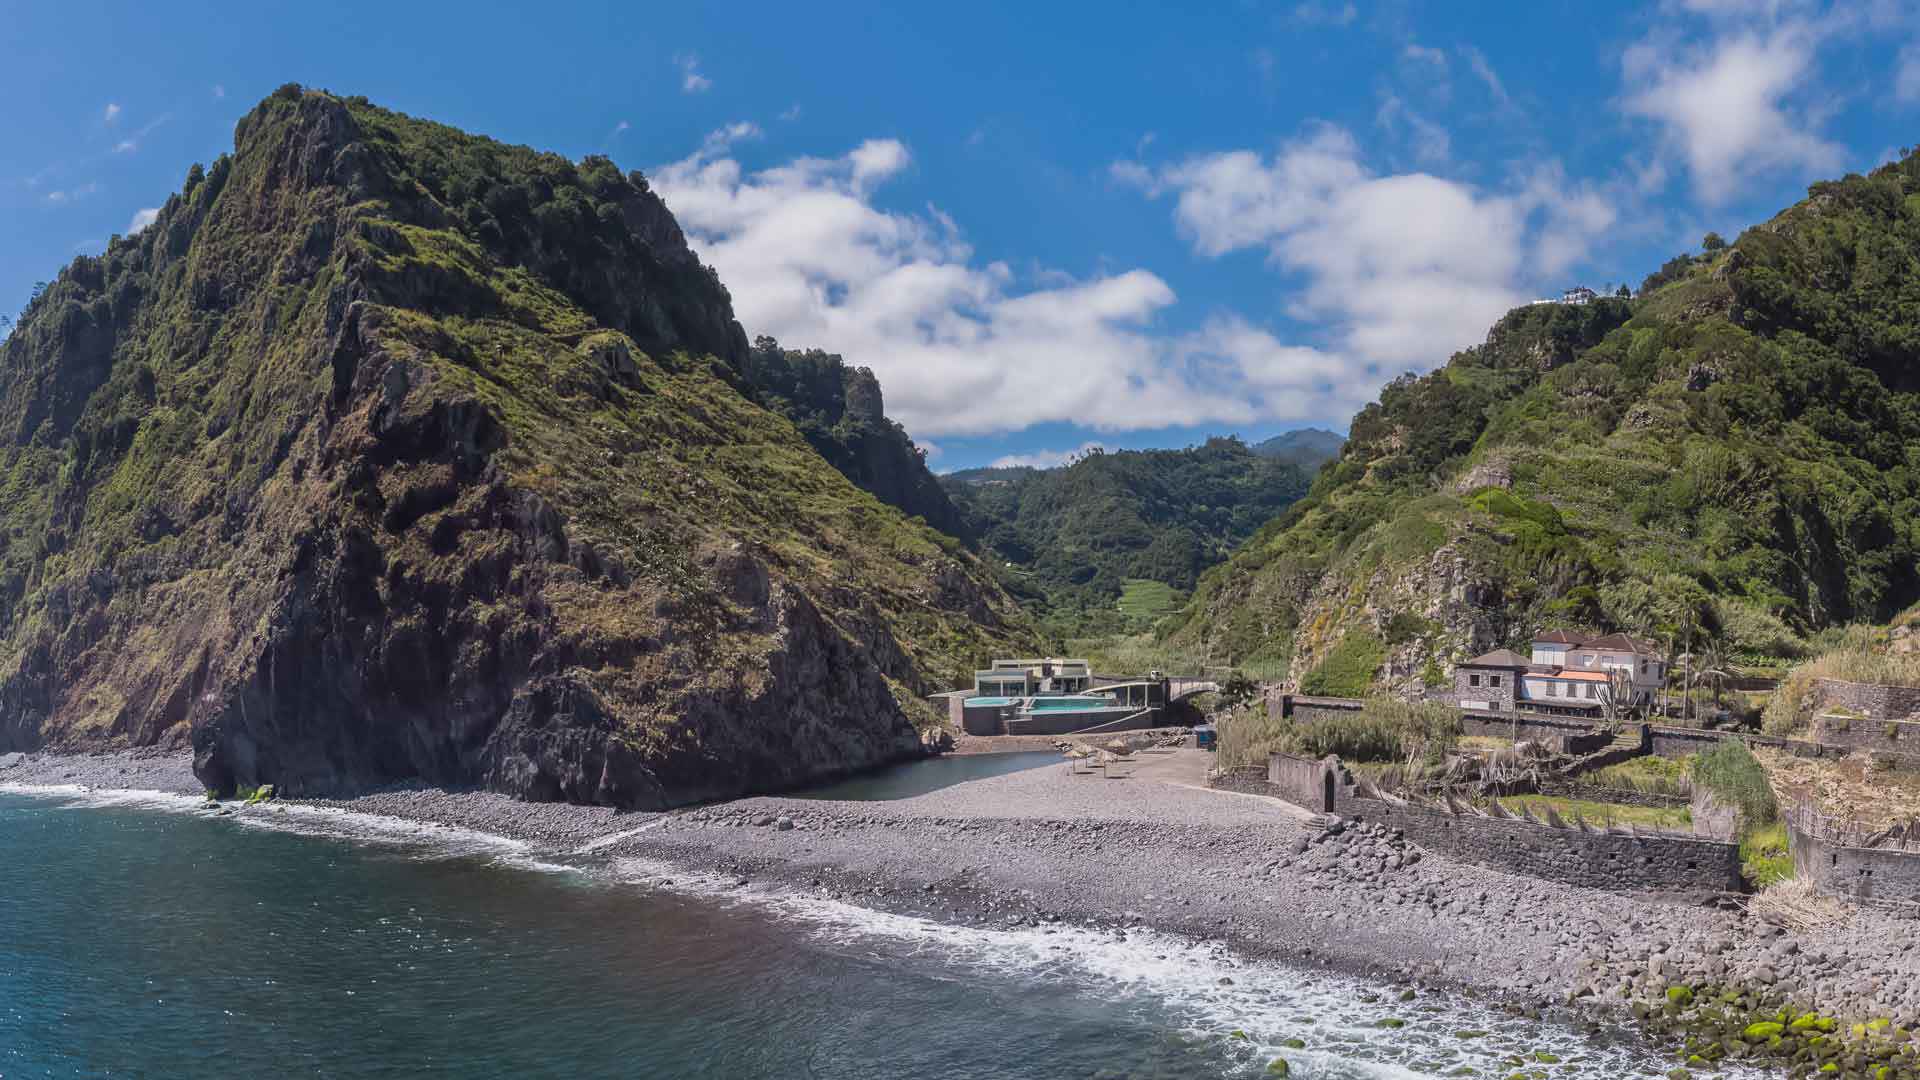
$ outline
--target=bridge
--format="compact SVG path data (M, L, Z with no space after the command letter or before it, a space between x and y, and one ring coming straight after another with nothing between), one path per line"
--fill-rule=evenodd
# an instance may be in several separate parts
M1220 691L1220 686L1216 681L1197 678L1171 677L1167 677L1167 694L1169 703L1176 703L1199 694Z

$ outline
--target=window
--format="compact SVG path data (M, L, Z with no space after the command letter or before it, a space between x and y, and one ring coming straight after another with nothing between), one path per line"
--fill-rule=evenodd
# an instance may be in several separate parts
M1557 696L1557 683L1549 680L1546 684L1546 696L1551 697Z
M1473 687L1479 687L1481 684L1481 676L1477 673L1469 674L1469 685Z
M1597 699L1597 690L1595 684L1589 683L1586 688L1586 697L1590 700Z
M1497 674L1489 675L1489 685L1496 688L1501 686L1501 676Z
M1647 675L1649 666L1646 660L1642 659L1639 666L1640 674Z

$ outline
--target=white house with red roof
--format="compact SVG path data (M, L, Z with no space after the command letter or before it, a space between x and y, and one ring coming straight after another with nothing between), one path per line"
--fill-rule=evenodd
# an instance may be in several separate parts
M1462 663L1456 666L1456 688L1460 708L1487 711L1523 711L1598 716L1605 711L1615 671L1624 674L1628 696L1624 703L1631 708L1651 704L1667 677L1667 659L1651 644L1621 633L1595 635L1553 629L1535 635L1528 658L1503 648Z

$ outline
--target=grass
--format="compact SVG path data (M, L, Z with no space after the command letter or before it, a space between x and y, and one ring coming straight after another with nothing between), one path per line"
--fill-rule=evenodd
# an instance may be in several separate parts
M1149 579L1129 578L1124 580L1122 593L1117 603L1119 611L1137 625L1149 625L1178 608L1184 599L1183 594L1166 583Z
M1640 827L1681 830L1689 830L1692 824L1690 808L1684 807L1654 807L1609 803L1561 797L1536 795L1523 795L1501 799L1502 803L1514 810L1526 805L1536 816L1543 817L1545 809L1552 808L1565 820L1576 814L1591 824L1630 824Z
M1856 633L1837 637L1846 643L1845 647L1826 652L1791 670L1771 696L1763 713L1764 727L1770 734L1787 735L1806 730L1813 717L1815 682L1821 678L1853 682L1920 688L1920 654L1885 654L1874 651Z
M1375 675L1385 658L1386 646L1381 640L1365 630L1354 629L1341 636L1316 667L1303 676L1300 683L1301 692L1308 695L1358 697L1368 694L1372 688Z
M1434 703L1410 703L1390 698L1374 698L1360 712L1338 713L1303 721L1269 716L1260 704L1240 711L1225 720L1220 729L1218 759L1223 768L1260 763L1272 752L1283 752L1313 759L1333 755L1352 763L1438 762L1459 737L1459 719L1457 711Z
M1718 801L1738 808L1742 830L1755 830L1776 822L1779 816L1778 803L1766 770L1743 741L1728 739L1695 756L1692 763L1693 785L1706 788Z
M1740 843L1743 876L1754 889L1763 889L1777 882L1788 880L1794 876L1794 864L1790 853L1786 828L1783 824L1776 822L1750 832Z
M1691 767L1692 758L1676 760L1649 755L1587 773L1579 778L1579 782L1599 786L1667 796L1688 797L1692 792Z

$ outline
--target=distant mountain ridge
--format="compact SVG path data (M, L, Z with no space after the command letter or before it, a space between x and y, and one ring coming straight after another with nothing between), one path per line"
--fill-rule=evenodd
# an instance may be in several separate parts
M1301 428L1266 439L1250 447L1254 453L1273 458L1311 470L1316 469L1326 462L1337 458L1346 441L1344 437L1334 432L1317 428Z
M1051 469L1020 467L963 470L941 476L941 483L965 515L968 529L988 553L1005 562L1057 612L1111 611L1132 578L1154 581L1184 592L1192 588L1199 575L1307 490L1307 471L1274 457L1258 455L1236 438L1212 438L1202 446L1177 450L1095 451L1068 465Z

